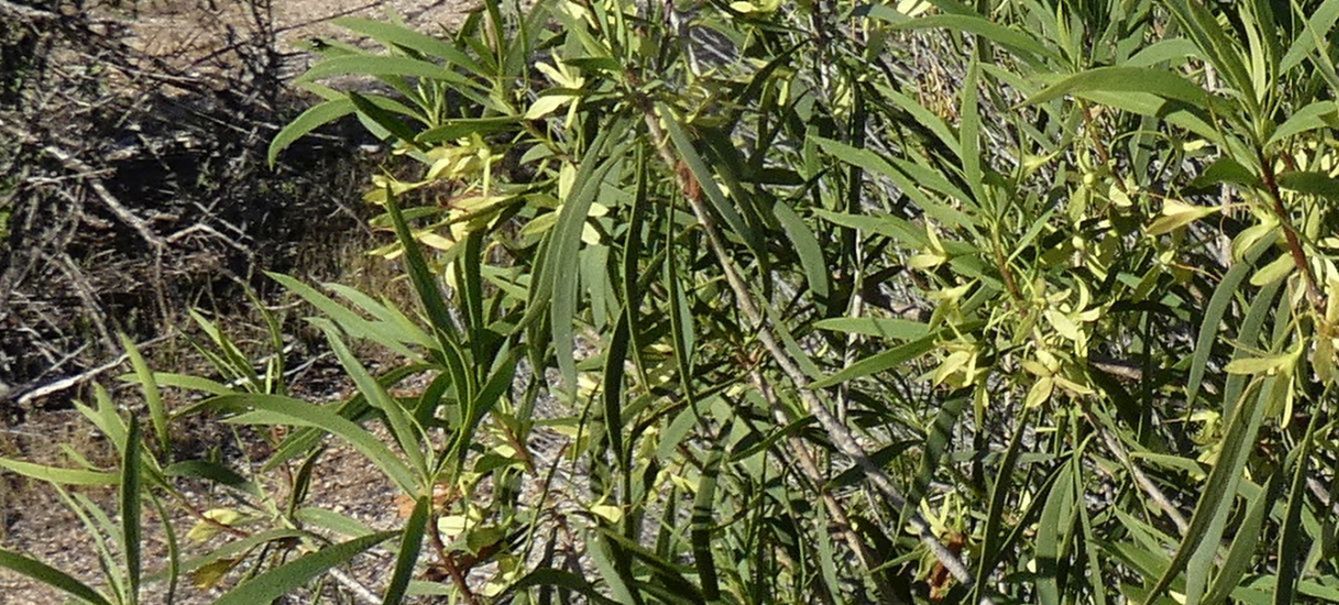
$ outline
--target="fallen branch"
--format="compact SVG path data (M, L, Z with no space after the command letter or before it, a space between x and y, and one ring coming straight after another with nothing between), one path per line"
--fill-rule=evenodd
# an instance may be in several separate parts
M83 180L117 219L134 229L144 241L160 252L167 244L148 225L146 221L135 214L110 192L96 175L101 172L79 159L75 154L55 145L45 145L41 147L42 152L54 158L74 173L81 176ZM8 132L23 142L30 144L35 143L35 139L20 129L10 124L0 124Z
M80 385L104 373L125 363L129 358L128 354L124 353L113 360L80 373L29 389L18 388L8 393L0 393L0 401L7 397L12 397L19 406L25 406L38 399L58 393ZM142 349L152 346L171 337L173 333L169 332L137 344L135 348Z
M122 222L134 229L144 241L160 251L167 244L151 230L144 220L136 215L113 195L97 177L88 176L83 179L108 209ZM52 145L42 147L43 152L55 158L72 171L85 175L94 174L96 170L76 157L71 153Z
M32 20L54 20L62 18L59 14L29 6L16 4L8 0L0 0L0 11L11 13Z

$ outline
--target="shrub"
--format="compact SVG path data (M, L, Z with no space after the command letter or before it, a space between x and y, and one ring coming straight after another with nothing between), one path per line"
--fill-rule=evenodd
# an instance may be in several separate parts
M1246 602L1336 599L1331 439L1338 276L1334 260L1336 79L1332 38L1339 2L1044 1L970 5L944 0L856 6L768 2L698 3L688 13L615 1L547 0L521 11L490 1L452 37L429 36L397 24L348 18L342 25L381 44L375 52L329 42L301 83L324 99L276 136L270 156L318 126L351 114L394 147L397 158L366 196L386 211L372 222L396 237L376 253L400 263L418 298L415 311L336 285L323 290L275 275L308 302L357 395L321 406L286 395L281 366L257 367L213 328L223 382L138 370L154 438L142 445L106 401L85 413L125 454L121 473L4 463L12 470L57 483L120 483L126 565L110 591L133 602L139 567L133 544L139 501L168 502L178 475L216 480L238 495L244 510L206 513L195 530L246 531L203 559L171 563L166 578L247 568L221 602L263 602L294 590L380 542L399 543L396 563L379 584L388 603L410 594L446 594L459 601L549 602L553 598L627 603L724 601ZM313 467L332 441L372 460L413 506L400 530L334 538L349 527L303 511ZM259 471L280 473L282 488L208 461L171 461L170 423L205 412L235 424L292 427ZM0 564L39 576L89 601L92 589L9 552ZM399 365L375 375L350 350L353 340L382 347ZM165 411L160 386L206 393L198 404ZM533 454L542 430L567 436L566 447L543 461ZM344 75L375 76L378 87L340 91L319 82ZM406 396L396 386L417 375L425 386Z

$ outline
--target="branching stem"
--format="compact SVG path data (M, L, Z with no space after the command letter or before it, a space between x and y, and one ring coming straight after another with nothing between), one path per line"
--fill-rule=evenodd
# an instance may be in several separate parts
M716 258L745 318L756 327L758 339L789 380L793 383L803 403L815 417L838 451L855 463L878 492L895 508L905 508L907 501L885 471L871 460L850 429L835 417L810 386L811 382L796 362L777 340L774 327L758 306L746 282L735 267L724 238L703 198L700 184L676 155L654 109L647 102L642 107L646 123L658 153L668 169L676 175L678 184L706 236L708 246ZM913 512L909 520L920 540L957 581L967 585L975 585L975 576L963 560L938 539L930 525L920 514ZM982 595L980 604L993 605L993 600Z

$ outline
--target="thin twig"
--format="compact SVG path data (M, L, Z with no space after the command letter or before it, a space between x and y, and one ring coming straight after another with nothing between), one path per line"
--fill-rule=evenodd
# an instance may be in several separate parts
M1102 424L1089 411L1087 414L1089 421L1100 436L1107 447L1116 457L1121 464L1127 468L1138 487L1163 510L1176 526L1179 532L1184 535L1188 532L1189 526L1187 521L1177 508L1166 495L1142 470L1132 459L1130 454L1121 442Z
M129 358L128 354L124 353L118 357L108 362L77 374L26 390L15 388L16 392L23 391L14 399L19 406L25 406L37 399L70 389L88 381L107 371L115 368L126 362ZM173 336L170 332L137 344L135 348L142 349L154 345Z
M330 568L327 573L345 588L359 601L368 605L379 605L383 602L374 592L347 574L335 568Z
M62 15L33 7L13 3L8 0L0 0L0 10L21 16L33 20L53 20L60 19Z
M825 487L825 482L816 462L802 440L794 435L786 437L786 448L797 462L802 473L820 495L831 519L848 546L870 573L871 577L883 598L889 602L900 602L898 595L876 570L882 563L881 557L856 532L844 507ZM755 386L772 409L775 418L783 426L789 421L769 384L764 381L760 371L754 368L750 373Z
M43 152L53 157L68 169L77 174L85 175L84 181L111 212L121 221L136 231L142 239L156 250L161 251L166 244L148 225L144 220L135 214L108 190L99 178L92 176L101 172L79 159L75 154L54 145L45 145L41 147ZM33 143L35 139L16 127L6 124L0 124L7 131L26 143Z

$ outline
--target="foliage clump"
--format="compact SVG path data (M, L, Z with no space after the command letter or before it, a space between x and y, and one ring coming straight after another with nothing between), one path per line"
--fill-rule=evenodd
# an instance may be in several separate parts
M61 484L120 484L123 527L89 526L119 539L126 560L109 564L109 594L133 603L139 580L137 509L171 505L176 477L199 476L238 496L238 510L203 513L194 531L237 533L224 547L152 577L231 586L220 602L263 602L294 591L379 543L398 544L395 564L375 588L390 603L412 594L524 603L583 597L598 602L907 601L1225 603L1337 599L1331 434L1339 270L1335 264L1335 26L1339 2L1068 1L963 4L946 0L867 5L762 2L698 3L690 13L617 0L546 0L521 10L490 1L452 37L431 36L399 24L350 18L342 24L380 44L377 51L330 43L300 82L323 99L275 137L270 157L321 125L351 114L397 150L393 169L375 179L365 199L385 211L371 222L395 238L373 252L401 265L419 300L412 310L342 286L320 289L278 274L274 278L305 300L357 394L329 405L289 396L280 354L257 366L211 325L221 380L155 373L133 356L148 412L147 440L104 399L83 411L125 454L120 470L51 468L4 460L9 470ZM332 442L366 455L405 496L404 527L375 534L306 507L312 469ZM172 459L171 423L203 413L240 425L289 427L255 475L278 475L280 488L214 461ZM13 553L0 564L47 579L81 599L106 602L99 592ZM352 351L354 341L389 351L400 365L374 374ZM380 88L339 91L320 82L351 74L377 78ZM164 410L161 387L201 393L198 404ZM536 456L541 434L562 435L562 449ZM935 85L919 70L933 52Z

